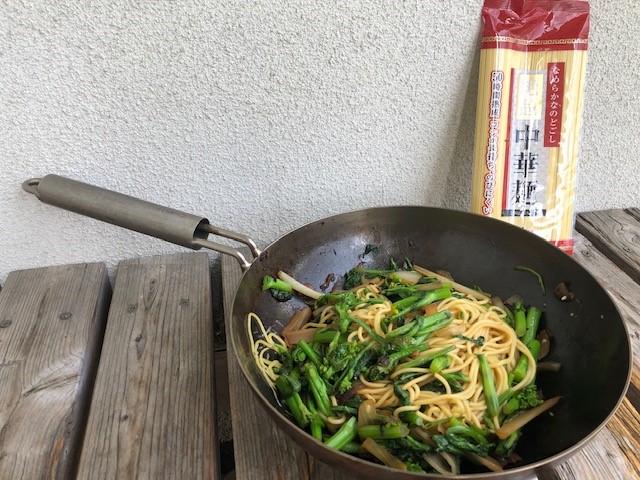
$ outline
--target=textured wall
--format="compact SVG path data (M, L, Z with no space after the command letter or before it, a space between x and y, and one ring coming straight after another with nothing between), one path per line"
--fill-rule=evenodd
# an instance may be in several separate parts
M96 0L92 2L5 0L0 5L0 149L3 169L0 181L0 283L12 269L70 262L106 260L110 267L123 258L180 250L164 243L40 204L19 189L23 179L55 172L206 216L214 223L248 233L264 245L295 226L348 209L385 204L419 204L468 209L477 77L480 0L335 1L311 2L300 0L208 0L135 2ZM577 199L579 210L637 205L640 163L637 159L640 108L637 54L640 48L639 4L634 0L609 1L592 1L593 18Z

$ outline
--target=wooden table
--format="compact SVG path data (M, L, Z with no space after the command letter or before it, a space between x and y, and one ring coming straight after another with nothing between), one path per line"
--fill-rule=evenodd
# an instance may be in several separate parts
M213 333L209 258L204 252L124 261L118 265L113 293L103 263L59 266L12 272L0 293L0 479L42 479L213 479L219 476L215 423Z
M577 217L576 227L577 231L574 258L599 280L608 291L625 319L631 337L634 359L632 383L620 408L605 428L583 449L563 465L538 476L539 480L572 479L623 479L640 478L640 316L640 209L583 213ZM316 460L291 441L269 420L253 396L228 345L229 379L237 479L344 480L352 478ZM227 311L240 278L240 270L234 258L226 257L222 261L224 303Z

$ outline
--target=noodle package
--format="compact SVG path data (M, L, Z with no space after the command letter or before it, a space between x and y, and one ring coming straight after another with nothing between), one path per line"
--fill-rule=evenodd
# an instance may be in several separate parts
M574 251L572 235L579 132L580 128L589 25L589 3L583 0L485 0L482 12L483 26L477 106L472 199L472 212L498 218L535 233L570 254Z

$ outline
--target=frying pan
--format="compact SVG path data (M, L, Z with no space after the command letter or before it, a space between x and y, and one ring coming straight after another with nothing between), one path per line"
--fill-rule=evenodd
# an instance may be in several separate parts
M295 441L320 460L361 478L379 479L389 476L399 479L437 478L441 477L393 470L328 448L295 425L290 416L279 404L254 364L246 324L246 315L255 311L267 326L278 331L303 304L299 299L279 303L261 292L262 276L284 270L300 281L318 288L331 272L339 277L363 260L373 268L386 266L389 258L410 258L417 264L433 269L448 270L462 284L481 286L483 290L505 298L517 293L544 312L541 325L550 331L553 341L548 359L563 364L560 372L539 372L536 382L547 398L560 395L563 399L552 411L526 426L516 452L524 459L510 469L497 473L478 471L453 478L528 478L540 470L560 464L586 444L608 421L623 399L631 374L630 340L624 323L612 300L594 278L573 259L535 235L501 221L465 212L416 206L385 207L349 212L309 223L285 235L260 252L255 243L246 236L210 225L208 220L56 175L48 175L43 178L25 181L22 188L46 203L194 249L208 248L237 257L244 274L236 292L231 313L231 340L244 376L267 413ZM239 250L208 240L210 234L231 238L249 246L253 259L249 260ZM552 295L553 286L569 281L577 299L570 303L561 302ZM530 267L542 275L547 288L545 296L533 275L513 269L517 265ZM378 256L362 255L368 243L379 247Z

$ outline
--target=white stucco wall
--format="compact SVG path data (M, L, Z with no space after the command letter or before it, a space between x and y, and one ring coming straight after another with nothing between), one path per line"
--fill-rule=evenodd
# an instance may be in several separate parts
M245 232L264 245L297 225L345 210L385 204L419 204L468 209L476 95L481 0L333 1L274 0L96 1L92 2L7 0L0 5L0 271L0 284L10 270L69 262L104 261L112 268L121 259L181 250L171 245L40 204L20 189L22 180L54 172L206 216L214 223ZM640 4L636 0L596 1L592 2L592 27L577 197L578 211L638 205L640 82L637 56L640 49Z

